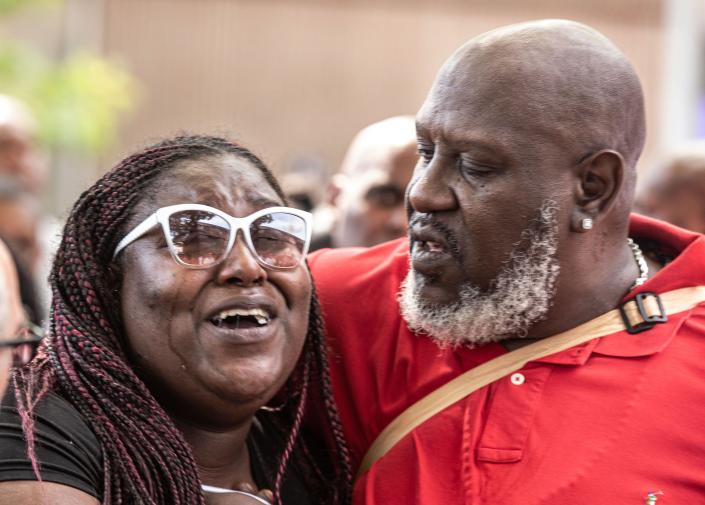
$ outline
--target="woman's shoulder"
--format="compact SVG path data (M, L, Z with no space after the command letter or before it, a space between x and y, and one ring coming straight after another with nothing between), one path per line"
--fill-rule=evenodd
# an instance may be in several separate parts
M42 480L67 485L85 492L99 499L102 494L103 473L102 454L99 441L78 410L68 401L55 392L48 391L37 403L33 410L30 423L33 427L30 437L34 443L36 461L39 465ZM27 454L27 441L23 428L23 417L18 409L14 390L10 389L0 403L0 481L37 480L33 464Z
M32 417L36 431L56 434L57 440L70 441L72 445L85 449L100 456L100 445L97 438L78 410L67 400L55 392L49 391L43 395L34 408ZM0 426L9 425L15 425L22 422L18 409L14 390L10 389L0 403Z

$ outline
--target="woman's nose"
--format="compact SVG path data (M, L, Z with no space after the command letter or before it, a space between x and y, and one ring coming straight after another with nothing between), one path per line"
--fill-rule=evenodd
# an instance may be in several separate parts
M258 285L262 284L267 278L267 273L265 268L259 263L254 254L247 245L241 232L238 232L233 246L227 257L218 266L217 282L221 284L232 284L245 286Z

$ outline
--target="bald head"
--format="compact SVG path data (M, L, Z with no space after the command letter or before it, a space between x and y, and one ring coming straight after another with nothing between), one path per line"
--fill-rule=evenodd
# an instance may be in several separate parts
M406 231L406 219L403 202L405 190L418 158L417 151L415 122L413 116L395 116L367 126L356 135L349 147L341 167L341 173L334 180L338 194L335 200L338 215L332 230L333 246L372 246L382 242L403 236Z
M349 147L340 171L350 177L360 177L364 172L371 169L378 170L394 163L396 158L412 158L412 166L415 161L416 149L416 134L414 118L410 116L395 116L370 125L362 129L355 137Z
M543 142L548 140L571 149L576 157L600 149L613 149L624 157L627 167L633 168L642 150L645 133L644 105L640 83L629 61L610 41L598 32L582 24L561 20L546 20L508 26L480 35L459 48L442 68L431 93L445 96L446 102L450 98L456 106L474 104L487 115L502 118L525 131L527 146L540 135ZM517 116L523 116L520 122L516 122Z

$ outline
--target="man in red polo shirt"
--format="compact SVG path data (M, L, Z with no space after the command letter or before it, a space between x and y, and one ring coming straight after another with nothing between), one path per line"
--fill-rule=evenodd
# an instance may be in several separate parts
M612 310L640 292L664 293L679 288L705 284L705 237L629 213L635 184L635 166L645 138L643 98L637 75L622 53L602 35L578 23L552 20L509 26L477 37L460 48L441 69L417 117L420 159L408 190L409 238L366 249L321 251L310 258L332 346L331 371L343 423L356 466L383 429L405 409L455 377L487 361L575 327ZM694 304L692 309L670 314L667 321L635 335L622 330L535 360L447 407L412 430L357 478L354 494L355 505L438 505L483 504L519 505L668 504L705 503L705 306Z

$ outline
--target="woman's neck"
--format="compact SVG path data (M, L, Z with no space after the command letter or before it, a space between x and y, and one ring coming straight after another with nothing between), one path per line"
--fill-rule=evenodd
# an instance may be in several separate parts
M248 483L256 486L251 468L249 454L246 441L252 422L252 417L245 422L235 425L225 430L216 431L189 423L175 420L176 424L191 447L194 455L202 483L214 486L232 489L239 484Z

